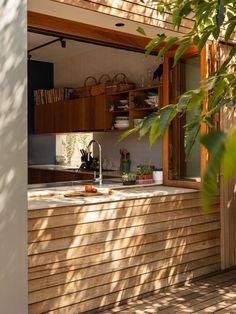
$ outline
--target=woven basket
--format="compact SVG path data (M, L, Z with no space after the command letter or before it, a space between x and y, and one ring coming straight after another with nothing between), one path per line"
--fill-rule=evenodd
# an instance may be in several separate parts
M120 92L128 90L135 88L135 84L130 82L128 82L128 80L127 76L123 73L117 73L112 80L112 86L110 86L109 91L109 93Z
M82 87L75 88L74 91L73 96L82 97L87 97L91 95L91 89L92 87L97 85L97 81L95 77L91 76L89 76L85 79L84 84ZM89 81L92 81L92 84L89 84Z
M121 92L124 91L128 90L133 89L135 88L135 84L133 82L129 82L127 76L123 73L119 73L116 75L122 77L121 81L119 81L117 91Z
M106 87L110 85L111 85L111 79L108 74L103 74L99 79L97 84L91 87L91 91L90 92L92 96L100 95L106 93Z

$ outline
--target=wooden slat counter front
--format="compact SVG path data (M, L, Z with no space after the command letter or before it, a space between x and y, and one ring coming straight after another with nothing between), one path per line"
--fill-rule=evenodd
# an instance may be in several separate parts
M203 214L200 207L199 191L159 186L141 189L127 190L110 196L87 199L77 198L65 200L60 198L35 200L29 200L29 206L28 227L29 231L29 313L34 314L42 313L75 314L87 312L92 313L98 313L98 309L109 307L130 298L135 298L141 295L215 271L220 270L220 235L219 204L215 203L211 213L207 215ZM41 205L38 210L36 206L38 201Z

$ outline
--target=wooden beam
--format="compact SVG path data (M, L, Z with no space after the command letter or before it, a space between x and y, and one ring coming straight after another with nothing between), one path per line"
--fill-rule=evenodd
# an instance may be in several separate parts
M67 38L75 39L79 40L103 45L116 47L131 50L142 52L145 52L145 47L150 40L150 38L143 37L118 31L108 29L100 27L73 21L39 13L28 11L28 28L33 31L47 34L54 33L58 36L62 36L63 35ZM162 47L160 45L159 49Z

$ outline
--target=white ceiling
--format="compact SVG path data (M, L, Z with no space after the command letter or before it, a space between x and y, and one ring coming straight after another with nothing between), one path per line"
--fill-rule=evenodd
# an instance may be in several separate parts
M53 61L54 59L67 58L84 53L89 51L94 50L95 45L93 44L85 43L66 39L66 48L62 48L60 42L56 42L44 47L43 47L31 52L32 59L48 61ZM57 39L58 37L49 36L30 32L28 32L28 50L51 41Z

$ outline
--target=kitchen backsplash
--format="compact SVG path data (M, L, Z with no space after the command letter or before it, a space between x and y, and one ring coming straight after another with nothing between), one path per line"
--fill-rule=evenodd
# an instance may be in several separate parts
M120 164L120 149L126 149L130 152L131 164L131 171L135 170L139 164L151 164L157 167L162 167L162 140L158 139L154 145L150 148L149 142L147 137L143 138L139 141L138 134L133 134L118 144L117 140L121 132L98 132L94 133L94 137L102 146L102 154L103 160L105 159L107 164L111 167L111 163L113 168L119 168Z

